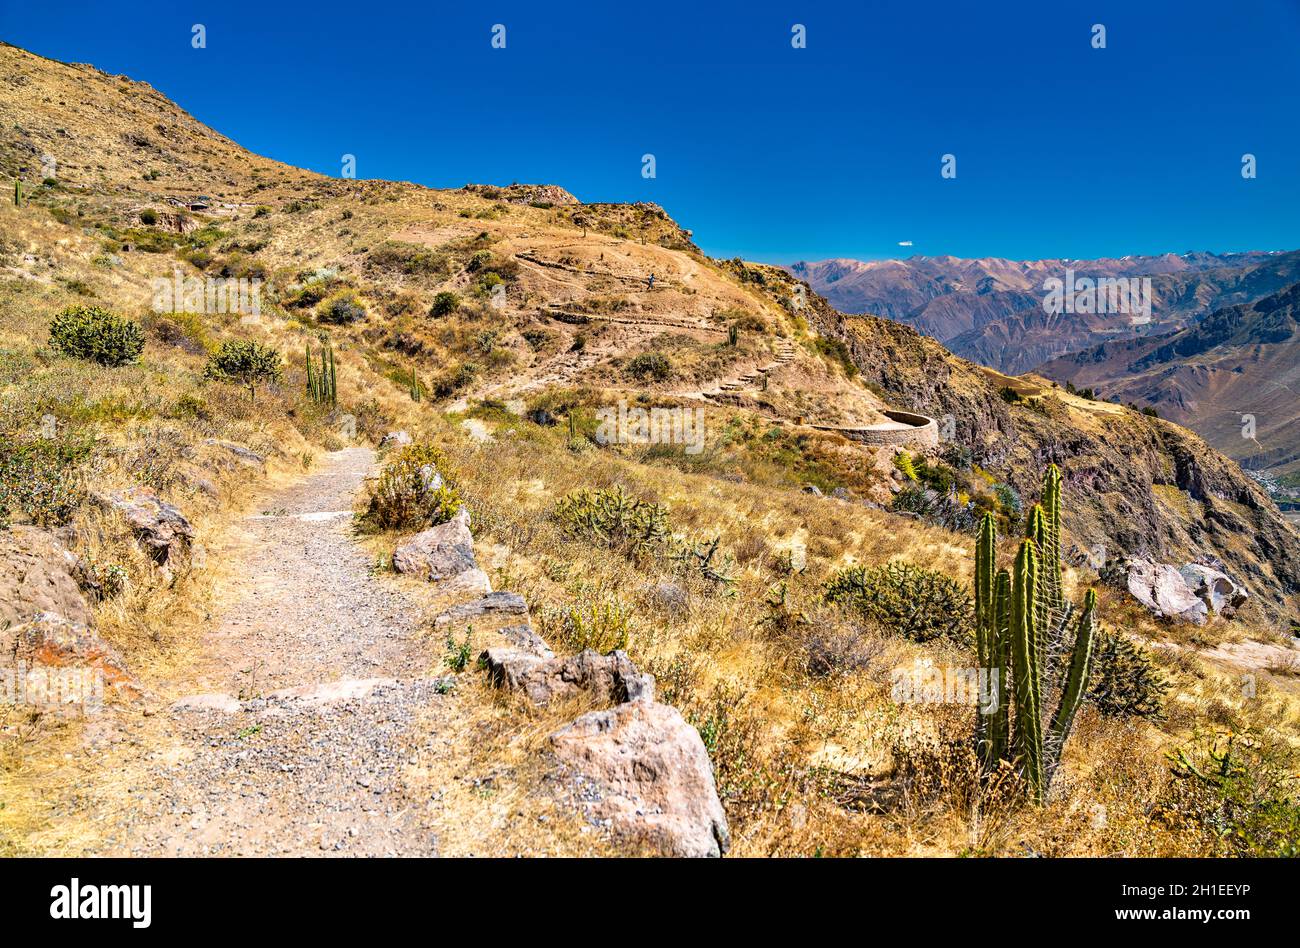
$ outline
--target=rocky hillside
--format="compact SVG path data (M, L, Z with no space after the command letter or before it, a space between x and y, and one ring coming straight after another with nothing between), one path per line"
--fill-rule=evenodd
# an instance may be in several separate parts
M1166 559L1216 557L1253 582L1275 610L1286 615L1300 606L1300 567L1293 553L1300 551L1300 537L1260 487L1227 458L1215 452L1199 436L1177 425L1113 403L1081 398L1038 376L1010 377L962 360L910 327L880 317L844 315L815 297L811 322L823 333L844 342L867 383L891 402L933 416L950 418L956 446L970 451L976 464L998 473L1024 493L1030 490L1036 473L1046 462L1058 463L1084 502L1069 527L1079 548L1105 547L1109 557L1137 554Z

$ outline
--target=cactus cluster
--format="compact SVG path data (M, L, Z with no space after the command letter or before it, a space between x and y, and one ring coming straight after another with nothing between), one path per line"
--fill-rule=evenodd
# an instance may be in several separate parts
M327 344L323 344L314 363L311 346L309 342L306 347L306 388L309 398L319 404L334 407L337 403L336 369L332 347Z
M1061 565L1061 474L1053 464L1045 476L1041 502L1029 514L1027 536L1020 544L1011 571L996 567L997 531L993 514L986 514L981 522L976 547L976 641L978 662L998 688L998 700L981 709L977 722L977 741L984 769L993 771L1003 759L1017 762L1030 800L1041 804L1057 767L1076 714L1086 692L1096 628L1097 594L1089 589L1081 611L1065 600ZM1054 693L1057 706L1049 718L1044 709Z
M419 403L422 399L422 388L414 366L411 370L408 386L408 393L412 401Z

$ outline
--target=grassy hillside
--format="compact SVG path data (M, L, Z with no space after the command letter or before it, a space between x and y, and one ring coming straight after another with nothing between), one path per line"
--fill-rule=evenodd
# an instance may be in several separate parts
M888 320L841 316L779 269L704 257L681 227L655 205L572 205L558 188L431 189L403 183L328 179L253 156L195 121L144 84L0 47L1 173L22 180L22 203L0 206L0 432L7 445L34 445L52 415L62 448L19 472L70 487L68 503L53 511L29 497L13 504L12 519L57 530L83 558L125 571L124 592L97 605L100 628L149 689L164 693L190 667L220 561L167 583L137 551L126 528L83 500L88 492L143 483L187 511L202 538L216 537L262 485L221 441L265 455L270 482L298 477L321 453L401 427L449 454L498 587L524 591L544 637L562 651L621 642L705 739L739 855L1225 854L1278 852L1297 815L1272 780L1295 769L1298 679L1283 625L1297 607L1297 536L1238 469L1183 429L1110 404L1086 402L1034 378L997 377ZM1158 622L1119 589L1102 588L1102 628L1139 652L1141 706L1098 694L1084 705L1047 805L1025 806L1010 769L980 780L969 706L897 700L898 669L971 667L969 611L976 517L991 512L1007 535L1020 533L1048 463L1066 473L1066 544L1173 557L1218 556L1254 595L1241 620L1196 627ZM466 687L454 741L464 752L451 838L467 852L590 851L591 840L546 833L535 817L551 805L539 737L550 719L478 686ZM0 853L94 851L122 806L90 749L93 726L6 710L0 738ZM105 308L140 326L145 344L138 363L109 368L55 351L48 328L58 312L81 304ZM702 410L705 447L600 443L598 410L620 404ZM158 311L156 283L181 278L260 280L261 314ZM829 429L885 424L887 408L952 417L952 437L936 449L873 447ZM255 341L282 356L281 377L255 390L210 377L210 357L229 341ZM598 529L572 511L619 491L665 535ZM1236 734L1244 773L1230 788L1200 780L1166 755L1199 762ZM308 397L304 352L329 342L338 363L337 406ZM857 575L871 595L830 601L827 583ZM395 534L368 534L378 570L387 571ZM1100 577L1086 565L1065 571L1073 599ZM476 789L485 778L520 809L503 811ZM143 706L123 700L112 713L135 721ZM430 668L445 660L431 629ZM169 202L208 195L200 211ZM112 761L129 774L133 750Z

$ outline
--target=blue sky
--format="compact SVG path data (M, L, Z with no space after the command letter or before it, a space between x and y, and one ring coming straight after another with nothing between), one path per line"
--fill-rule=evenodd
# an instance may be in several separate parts
M453 187L469 182L556 182L588 201L656 200L689 229L707 253L778 262L839 256L867 259L917 254L1027 258L1300 247L1300 0L1103 2L753 3L422 3L62 2L41 7L0 0L0 38L56 59L89 62L152 84L200 119L258 153L329 174L340 174L342 154L356 154L358 175ZM1240 176L1244 153L1257 156L1258 178ZM794 23L807 27L807 49L790 47ZM1094 23L1106 25L1107 49L1090 46ZM207 27L207 49L190 46L195 22ZM956 156L956 179L940 177L942 155ZM506 49L491 49L491 28L506 25ZM640 175L644 153L655 154L657 178Z

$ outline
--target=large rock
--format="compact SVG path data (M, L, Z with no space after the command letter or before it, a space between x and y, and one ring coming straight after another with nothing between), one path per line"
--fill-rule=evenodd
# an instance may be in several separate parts
M1191 589L1178 569L1170 565L1156 563L1143 559L1132 559L1126 565L1128 590L1139 601L1159 617L1172 618L1203 624L1208 616L1208 607Z
M637 700L652 701L654 696L654 679L652 675L641 673L625 653L619 650L605 656L589 648L576 655L563 659L553 657L545 658L534 651L516 647L494 647L484 651L482 658L492 681L499 686L521 691L537 704L545 704L557 698L587 692L602 700L616 703Z
M188 557L194 532L188 520L178 508L160 498L150 488L134 487L124 491L92 495L101 506L120 514L131 528L138 542L158 566L169 572L175 569Z
M59 614L72 622L87 626L94 625L91 609L74 577L76 561L49 533L30 526L18 525L8 530L0 530L0 628L19 626L43 613Z
M633 700L606 710L587 713L549 737L557 759L594 784L600 798L588 804L594 817L610 820L615 833L647 844L666 855L689 857L716 857L725 853L731 843L726 818L716 791L709 757L697 731L672 706Z
M1222 571L1206 565L1193 563L1182 566L1179 571L1189 589L1217 615L1232 618L1238 609L1247 601L1249 594L1245 588L1237 584Z
M138 686L120 653L96 634L88 625L72 621L61 615L46 612L39 614L26 623L0 632L0 658L7 661L11 656L14 663L21 667L81 668L92 669L101 673L106 685L138 692Z
M469 527L470 517L468 509L462 508L451 520L423 531L398 545L393 554L393 565L396 572L416 575L427 580L437 582L451 579L467 571L478 569Z

